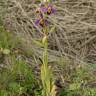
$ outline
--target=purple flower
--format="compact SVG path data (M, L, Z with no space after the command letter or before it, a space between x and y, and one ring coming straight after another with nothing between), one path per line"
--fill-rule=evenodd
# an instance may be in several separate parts
M44 13L48 13L46 14L50 15L56 12L56 10L57 9L53 8L52 4L48 4L46 8L46 5L45 7L41 7L36 9L36 13L43 14Z
M53 7L50 3L47 8L47 13L49 14L57 12L56 11L55 7L54 9Z
M47 13L48 15L52 15L51 14L56 12L56 9L54 8L53 7L50 3L47 7L41 8L42 12Z
M44 17L42 13L40 15L39 13L39 18L36 20L35 25L38 26L44 27L48 25L48 22Z
M47 19L45 18L44 14L50 15L56 12L56 9L54 8L53 7L51 4L48 4L46 8L46 5L45 7L41 7L36 9L36 13L40 13L37 15L39 16L35 23L35 25L43 27L47 26L49 23Z
M35 25L39 26L44 27L48 25L48 21L42 18L37 20L36 19Z

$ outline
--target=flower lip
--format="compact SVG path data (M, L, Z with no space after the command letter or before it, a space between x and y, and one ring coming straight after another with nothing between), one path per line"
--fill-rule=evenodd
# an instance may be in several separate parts
M53 7L51 4L49 4L47 10L47 14L49 14L49 15L56 12L56 9L54 8Z
M48 21L42 18L37 20L36 19L35 25L39 26L39 24L42 28L43 27L48 25Z

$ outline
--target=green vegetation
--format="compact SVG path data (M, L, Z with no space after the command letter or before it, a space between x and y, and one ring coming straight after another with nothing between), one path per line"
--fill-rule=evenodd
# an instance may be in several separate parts
M96 91L95 82L96 78L93 72L91 71L93 70L89 70L93 67L89 66L85 66L84 68L78 68L77 72L76 70L75 73L72 73L73 76L69 79L71 79L71 84L70 82L69 86L65 87L61 92L61 95L59 96L96 96Z
M4 67L1 68L0 75L0 96L43 96L41 95L42 91L42 86L39 79L38 80L36 79L33 71L33 67L31 65L31 67L26 63L24 59L21 58L17 59L17 55L13 52L11 51L15 48L19 46L18 45L21 43L14 38L14 35L9 32L7 32L1 25L0 30L0 47L2 50L0 52L0 62L1 62L0 64L4 63L4 62L6 58L4 57L10 57L10 67L8 64L6 67L6 62L4 66ZM94 72L94 66L88 65L87 65L83 67L76 67L75 65L75 69L71 69L71 71L70 70L70 65L69 63L63 64L64 62L60 65L63 69L64 72L65 72L67 67L67 71L69 71L71 72L70 74L64 73L63 74L65 74L65 81L67 80L71 81L70 82L66 85L66 82L65 83L66 86L64 86L62 88L59 92L61 94L58 96L96 96L96 87L94 87L96 82L95 83L96 78L93 72ZM5 49L5 53L4 51ZM58 63L59 65L59 62Z
M29 65L22 59L23 58L17 59L18 57L16 51L15 53L15 48L17 48L20 43L16 37L14 37L14 35L9 32L5 30L3 26L0 26L0 66L1 64L0 70L1 68L0 73L0 96L30 96L36 94L41 94L37 92L40 90L41 90L40 87L38 80L35 80L33 73L32 66L30 69ZM6 60L10 60L10 63L6 62Z
M23 95L29 96L35 94L36 89L35 91L34 89L37 85L37 89L39 88L38 85L37 81L35 81L32 71L33 70L29 68L27 64L23 61L22 60L18 60L18 61L14 59L13 61L15 61L13 67L12 65L12 69L11 70L5 69L4 68L0 75L0 96L25 96Z

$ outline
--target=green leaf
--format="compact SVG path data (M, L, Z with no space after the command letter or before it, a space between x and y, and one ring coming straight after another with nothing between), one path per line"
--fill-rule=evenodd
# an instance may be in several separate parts
M37 44L38 46L43 47L43 46L42 42L38 41L33 39L33 41L32 39L33 43Z
M54 32L55 28L55 26L54 26L51 28L49 33L50 33Z

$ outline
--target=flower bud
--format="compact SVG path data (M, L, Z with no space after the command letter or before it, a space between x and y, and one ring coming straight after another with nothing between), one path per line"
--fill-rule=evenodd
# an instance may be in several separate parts
M47 36L44 36L42 40L42 43L45 44L47 39Z
M50 0L43 0L43 2L50 2Z

